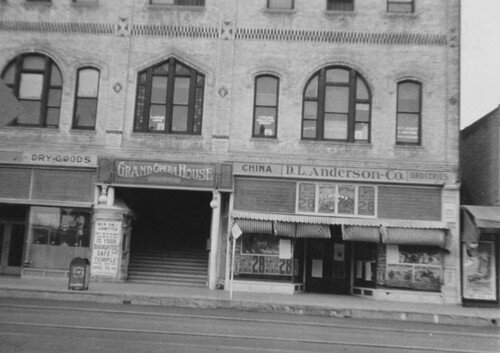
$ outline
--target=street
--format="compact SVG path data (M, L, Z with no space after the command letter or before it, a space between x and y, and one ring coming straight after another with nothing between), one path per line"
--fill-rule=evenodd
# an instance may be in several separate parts
M495 327L472 327L413 323L407 322L359 320L284 314L247 312L220 309L174 308L154 306L116 305L75 302L14 299L1 298L0 303L0 352L7 352L233 352L369 352L373 353L412 352L498 352L500 347L500 330Z

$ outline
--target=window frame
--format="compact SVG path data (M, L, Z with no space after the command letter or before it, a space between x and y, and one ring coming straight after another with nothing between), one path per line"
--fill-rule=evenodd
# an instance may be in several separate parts
M387 0L386 5L386 10L388 13L403 14L410 14L415 13L415 0L406 1L396 0ZM395 11L390 9L390 5L392 4L411 4L411 11Z
M149 0L149 4L151 5L158 6L177 6L196 7L205 7L205 0L173 0L172 4L157 2L154 1L156 0ZM192 4L187 3L189 4L184 3L185 1L189 2L193 2ZM194 2L201 2L201 4L195 4Z
M276 139L277 137L278 126L279 108L279 100L280 80L278 76L271 74L261 74L254 77L254 97L253 108L252 131L252 138L261 138ZM276 111L275 118L275 130L273 135L269 136L263 135L259 135L255 133L256 115L256 111L258 107L274 107ZM257 105L257 81L262 78L272 78L276 80L276 100L274 106L261 105Z
M31 99L23 99L19 97L20 92L21 80L23 74L39 74L43 75L40 99L33 99L33 101L40 101L38 124L24 123L17 122L9 126L26 127L57 128L59 127L61 112L61 107L63 92L63 77L62 72L56 62L50 57L41 53L23 53L18 55L5 66L0 77L3 79L8 70L14 65L14 83L6 85L11 89L13 94L19 101L28 100ZM28 57L39 57L43 59L44 63L43 69L23 68L23 60ZM54 90L60 90L61 93L58 106L49 106L49 93L51 89ZM57 121L57 125L51 125L47 124L48 115L47 115L49 108L57 108L59 112ZM52 72L54 66L59 72L61 81L59 85L51 84Z
M351 12L353 12L355 8L354 0L327 0L326 3L326 11ZM347 5L339 6L338 4L349 4ZM341 8L336 8L334 7L338 6Z
M328 141L350 143L371 143L372 111L372 94L368 83L358 71L349 67L341 65L333 65L322 68L309 78L304 88L303 92L301 132L301 140L314 141ZM326 88L329 87L348 87L348 98L347 139L330 139L324 137L326 92ZM368 123L368 134L367 139L360 140L356 140L355 135L356 121L356 104L369 104L368 118L368 122L359 121L359 123ZM317 101L316 120L316 135L314 138L304 137L305 107L305 103L311 101ZM349 83L340 83L326 82L326 72L331 69L336 69L347 70L349 73ZM318 94L317 98L309 98L305 95L310 83L316 78L318 79L318 86L317 88ZM359 79L364 83L368 95L368 99L361 99L356 97L357 91L357 80Z
M134 113L134 120L133 131L141 133L165 134L172 135L201 135L203 124L203 111L205 88L205 74L195 69L172 57L156 64L137 72L136 95ZM187 127L186 131L172 131L173 121L173 110L175 105L180 105L174 103L174 93L175 77L189 77L190 81L187 107L188 111L187 116ZM159 103L151 103L153 76L167 77L167 85L165 95L165 126L163 130L154 130L149 128L150 114L151 106ZM199 103L201 107L199 132L194 132L196 123L196 109L197 89L200 88L197 81L201 76L201 99ZM141 84L140 77L143 73L146 75L144 86L145 90L144 95L144 105L142 113L142 122L140 122L141 116L138 115L138 107L140 96L139 92ZM160 67L168 63L168 73L161 75L153 75L154 69ZM189 70L189 74L175 73L175 68L177 64L181 65Z
M77 130L95 130L97 122L97 115L99 98L100 84L100 71L98 68L91 66L86 66L78 68L76 76L76 80L73 111L72 124L72 129ZM94 99L96 101L95 108L95 113L96 119L95 119L93 127L77 126L76 116L78 104L78 98L90 99ZM85 70L92 70L97 72L97 92L95 97L79 97L78 94L80 78L80 73Z
M295 8L295 0L290 0L291 2L291 7L270 7L270 4L272 0L267 0L266 9L271 10L294 10Z
M398 81L396 91L396 129L395 134L396 132L395 139L396 145L417 146L422 146L422 106L423 102L422 100L423 86L422 82L411 79L405 79L407 80ZM402 142L398 141L398 137L399 115L400 113L404 114L406 113L415 114L414 112L410 112L400 111L399 108L400 101L399 98L399 89L400 85L406 83L410 83L414 84L418 86L419 98L418 127L418 142Z

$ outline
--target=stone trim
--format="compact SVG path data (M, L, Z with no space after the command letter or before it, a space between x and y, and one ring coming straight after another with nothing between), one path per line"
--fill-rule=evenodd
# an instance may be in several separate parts
M155 36L178 37L208 38L218 38L219 32L217 28L213 27L200 27L190 26L168 25L142 24L133 24L131 34L133 36Z
M82 22L84 23L66 22L38 22L16 21L0 21L0 30L13 31L24 31L47 32L72 33L101 34L115 34L115 24L95 23L90 23Z

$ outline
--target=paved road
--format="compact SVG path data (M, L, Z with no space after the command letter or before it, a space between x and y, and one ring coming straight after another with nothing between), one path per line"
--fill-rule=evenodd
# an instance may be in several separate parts
M282 314L240 312L235 310L174 308L151 306L107 305L78 302L0 299L0 352L121 352L190 352L330 352L390 353L397 352L500 352L500 329L493 327L475 327L423 324L403 322L357 320Z

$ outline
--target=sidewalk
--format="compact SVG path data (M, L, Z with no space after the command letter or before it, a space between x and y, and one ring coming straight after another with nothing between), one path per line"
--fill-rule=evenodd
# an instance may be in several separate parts
M289 313L363 319L383 319L458 325L485 326L499 326L500 318L500 308L466 308L459 305L443 305L379 301L351 296L327 295L307 293L292 295L233 292L233 299L229 301L229 292L222 290L212 290L201 288L125 283L113 283L91 282L88 291L67 290L67 281L62 280L32 279L21 279L17 277L0 276L0 297L43 299L121 304L152 305L210 308L230 308L249 311Z

